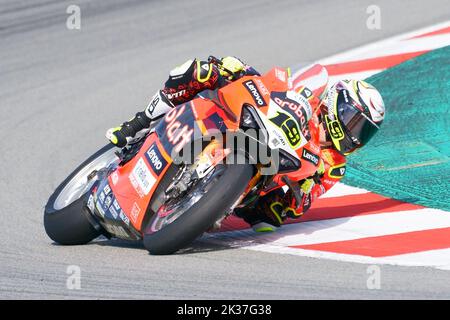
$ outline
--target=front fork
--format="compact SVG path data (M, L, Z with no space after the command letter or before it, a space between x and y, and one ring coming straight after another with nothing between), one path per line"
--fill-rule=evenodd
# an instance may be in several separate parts
M98 179L91 188L87 200L83 205L82 210L82 214L84 214L87 219L94 228L96 230L106 237L106 238L111 239L112 237L104 228L101 224L97 215L95 211L95 206L96 196L95 196L99 183ZM95 170L88 177L88 179L94 179L97 175L99 171Z

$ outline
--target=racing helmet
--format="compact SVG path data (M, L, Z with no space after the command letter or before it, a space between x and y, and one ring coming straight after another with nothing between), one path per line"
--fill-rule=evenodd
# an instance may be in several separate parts
M385 111L385 106L382 98L377 89L365 81L357 80L340 80L331 86L328 90L322 102L326 108L325 113L325 121L328 133L336 149L343 155L347 155L364 146L374 135L379 129L384 119Z

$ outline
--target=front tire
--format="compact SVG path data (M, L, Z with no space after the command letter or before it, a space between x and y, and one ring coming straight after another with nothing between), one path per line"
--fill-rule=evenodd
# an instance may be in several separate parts
M94 170L98 170L105 167L109 163L117 158L114 153L116 149L113 145L108 144L95 153L74 170L58 187L50 197L45 207L44 218L44 227L47 234L51 239L57 243L64 245L75 245L86 244L100 235L104 232L91 215L85 207L91 191L88 185L84 186L80 182L80 186L75 185L75 192L77 187L81 188L80 195L66 190L72 185L84 180ZM67 198L64 192L68 193Z
M150 219L144 231L144 245L151 254L158 255L171 254L188 245L201 235L227 212L229 211L231 207L239 198L245 190L253 175L253 166L248 164L237 165L226 165L225 171L218 179L207 193L203 196L190 208L174 221L155 232L148 231L155 218L156 214Z
M79 245L88 243L103 233L99 230L95 229L87 217L88 213L85 208L87 197L83 196L64 209L52 213L46 209L44 217L44 225L47 235L55 242L62 245Z

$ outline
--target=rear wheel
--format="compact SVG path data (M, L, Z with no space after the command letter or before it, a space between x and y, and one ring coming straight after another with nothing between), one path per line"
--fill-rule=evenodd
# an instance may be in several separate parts
M224 164L217 166L206 176L199 181L178 199L172 199L162 204L155 214L150 218L144 230L144 245L151 254L171 254L188 245L207 230L218 220L224 216L238 200L245 190L253 175L253 166L248 164ZM174 177L165 177L171 179Z
M84 209L89 195L95 179L88 179L91 173L106 167L113 162L119 160L114 152L118 149L110 144L104 147L91 156L69 175L58 187L50 197L45 207L44 218L44 225L47 235L54 241L60 244L67 245L75 245L87 243L99 236L102 232L101 228L96 224L89 212Z

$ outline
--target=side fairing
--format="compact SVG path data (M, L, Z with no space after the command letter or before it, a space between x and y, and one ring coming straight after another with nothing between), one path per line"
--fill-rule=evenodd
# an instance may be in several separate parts
M152 196L164 174L172 162L171 158L167 154L158 139L156 134L151 134L145 142L137 155L131 160L123 166L118 168L109 176L108 181L111 188L119 205L129 220L130 224L137 230L141 230L142 222L144 218L147 208Z
M228 128L224 119L226 115L211 101L200 99L194 99L193 101L183 104L172 109L161 121L157 126L154 132L147 139L136 156L122 167L120 167L109 176L108 181L120 207L128 218L132 226L137 230L141 230L144 218L153 195L168 169L183 148L192 141L208 135L212 132L225 132Z
M130 224L130 219L119 204L113 191L109 183L108 179L103 179L96 187L94 191L88 200L87 207L99 218L99 222L108 233L122 239L129 240L136 240L140 239L140 234Z

